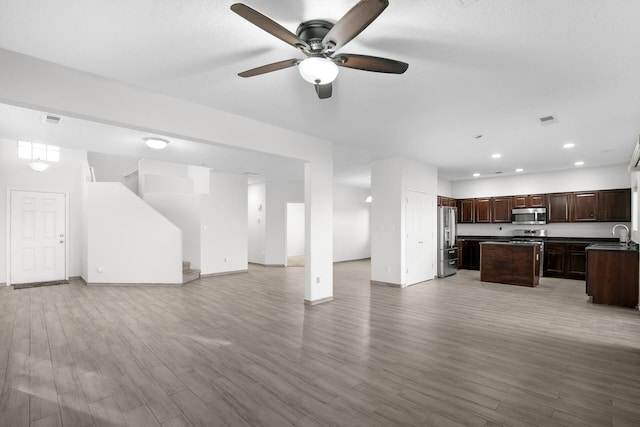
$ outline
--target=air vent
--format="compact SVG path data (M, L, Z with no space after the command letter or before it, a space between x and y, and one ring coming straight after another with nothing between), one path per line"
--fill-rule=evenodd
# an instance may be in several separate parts
M44 118L44 122L47 123L57 125L61 123L62 122L62 118L61 117L47 114Z
M556 123L557 121L555 117L551 115L548 116L540 117L539 120L541 124L547 124Z

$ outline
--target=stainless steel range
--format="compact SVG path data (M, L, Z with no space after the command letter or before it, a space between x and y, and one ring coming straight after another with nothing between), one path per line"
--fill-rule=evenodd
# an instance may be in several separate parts
M514 229L513 232L513 236L511 239L511 243L517 244L520 243L525 243L529 244L533 243L539 245L540 249L540 271L539 273L540 277L543 277L544 265L544 239L546 236L546 229Z

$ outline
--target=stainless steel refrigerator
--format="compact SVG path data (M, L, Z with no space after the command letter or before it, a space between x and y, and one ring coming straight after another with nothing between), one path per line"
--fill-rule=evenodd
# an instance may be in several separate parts
M437 238L438 246L438 264L437 271L438 277L444 277L456 274L457 270L458 252L456 239L457 229L457 207L438 207L438 234Z

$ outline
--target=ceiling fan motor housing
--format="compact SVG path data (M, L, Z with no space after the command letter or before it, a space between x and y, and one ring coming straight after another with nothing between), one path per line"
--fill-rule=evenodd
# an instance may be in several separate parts
M333 23L325 20L311 20L301 23L298 27L296 33L301 40L305 41L310 46L312 51L319 51L323 50L322 40L323 40L325 36L334 25Z

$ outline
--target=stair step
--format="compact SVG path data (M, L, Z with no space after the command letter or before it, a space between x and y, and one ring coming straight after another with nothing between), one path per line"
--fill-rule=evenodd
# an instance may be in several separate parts
M189 261L183 261L182 264L182 268L183 272L189 270L190 270L191 262Z
M200 270L194 269L188 269L183 271L183 278L182 283L183 285L192 281L196 280L200 278Z

